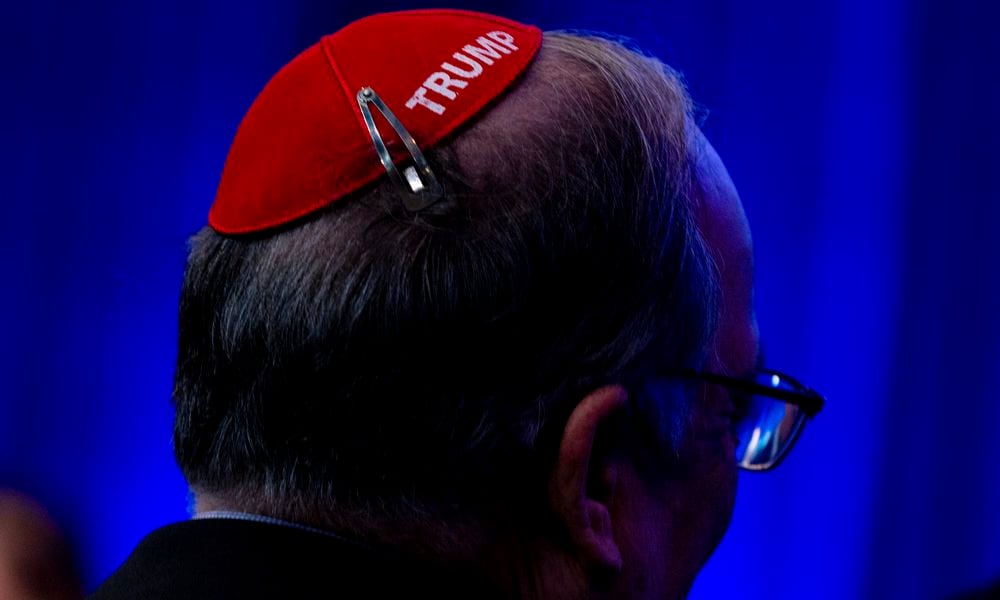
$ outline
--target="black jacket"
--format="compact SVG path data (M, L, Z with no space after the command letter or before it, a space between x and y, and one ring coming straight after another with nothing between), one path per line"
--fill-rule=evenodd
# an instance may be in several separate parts
M229 519L203 519L173 524L155 531L144 538L123 565L91 595L91 600L203 599L384 598L487 598L500 596L467 573L434 568L418 560L406 559L322 534L271 524Z

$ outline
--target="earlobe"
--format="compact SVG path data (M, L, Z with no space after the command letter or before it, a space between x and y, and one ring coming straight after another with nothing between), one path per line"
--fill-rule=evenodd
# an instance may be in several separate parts
M606 424L627 405L627 392L620 385L609 385L596 389L583 398L571 414L564 429L559 451L550 482L550 498L554 511L565 527L583 563L591 569L621 571L622 557L613 526L612 503L618 490L618 468L613 462L595 454L595 443L602 425Z

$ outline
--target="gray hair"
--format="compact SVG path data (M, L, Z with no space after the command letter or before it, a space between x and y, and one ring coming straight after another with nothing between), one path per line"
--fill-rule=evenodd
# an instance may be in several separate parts
M226 237L206 228L193 238L181 297L179 351L175 387L175 453L184 474L196 492L227 498L232 507L327 526L408 519L415 514L441 521L501 503L530 507L538 501L565 421L578 399L595 386L612 380L629 383L634 408L654 438L669 449L688 417L685 398L644 393L644 383L657 368L696 367L702 360L715 323L717 283L709 255L694 224L689 157L690 102L677 75L660 62L604 37L547 32L539 55L518 84L475 121L426 155L447 191L442 201L416 214L407 212L389 181L376 184L290 227L263 235Z

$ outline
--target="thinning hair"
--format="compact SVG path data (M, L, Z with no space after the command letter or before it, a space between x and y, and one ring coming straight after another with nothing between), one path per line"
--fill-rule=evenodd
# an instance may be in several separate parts
M292 226L259 235L225 237L206 227L193 238L180 303L179 351L175 387L175 453L184 474L195 492L226 498L233 507L311 523L334 524L340 519L471 514L487 505L534 502L541 492L565 422L576 401L593 387L609 381L641 381L642 366L689 367L701 363L715 322L717 280L708 253L694 225L689 155L690 101L677 75L660 62L602 37L546 32L540 54L515 87L459 133L426 154L446 191L443 200L418 213L407 212L390 181L373 185ZM689 408L682 398L652 397L634 389L633 405L668 448L686 421Z

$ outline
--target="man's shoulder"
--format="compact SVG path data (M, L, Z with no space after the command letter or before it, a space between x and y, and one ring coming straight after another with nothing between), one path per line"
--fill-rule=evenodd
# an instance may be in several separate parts
M207 519L178 523L156 530L143 539L126 561L91 595L91 600L215 599L292 598L362 598L407 596L425 590L436 597L451 596L454 584L464 588L463 595L471 590L457 578L432 576L432 569L426 569L417 562L404 560L333 536L272 524L230 519Z

